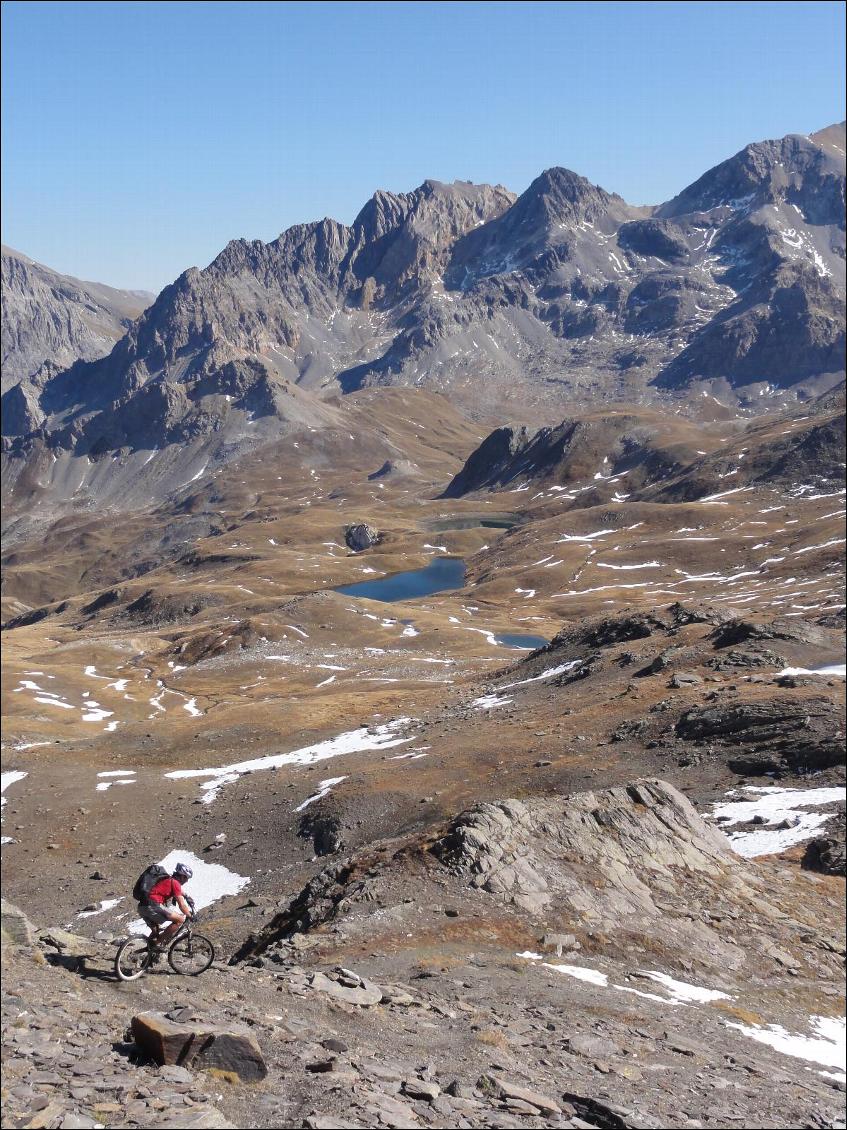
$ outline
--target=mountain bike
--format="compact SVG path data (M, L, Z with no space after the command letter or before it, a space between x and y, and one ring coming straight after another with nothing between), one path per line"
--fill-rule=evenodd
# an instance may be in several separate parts
M152 933L146 937L130 936L119 946L115 958L115 971L117 978L123 981L132 981L139 978L166 955L169 964L175 973L188 976L196 976L206 971L212 964L215 958L215 950L212 941L194 930L196 916L187 919L165 951L156 946Z

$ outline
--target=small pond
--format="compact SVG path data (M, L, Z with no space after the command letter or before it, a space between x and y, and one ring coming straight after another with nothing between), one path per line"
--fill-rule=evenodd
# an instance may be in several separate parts
M340 586L335 590L345 595L385 602L393 602L424 597L443 591L462 589L466 571L464 559L451 557L439 557L433 559L428 565L420 569L400 572L377 579Z
M427 524L427 529L434 533L439 533L451 530L462 530L480 528L509 529L517 525L517 516L508 514L496 514L487 516L476 516L472 515L451 517L442 519L437 519Z
M495 633L495 637L496 643L500 646L514 649L533 650L546 646L549 641L547 638L532 634L514 633Z

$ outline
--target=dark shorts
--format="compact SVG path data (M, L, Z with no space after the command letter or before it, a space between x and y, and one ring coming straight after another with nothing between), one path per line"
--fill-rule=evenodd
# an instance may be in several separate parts
M153 903L147 903L145 904L139 904L138 908L140 916L148 925L157 926L173 922L173 911L169 910L161 904Z

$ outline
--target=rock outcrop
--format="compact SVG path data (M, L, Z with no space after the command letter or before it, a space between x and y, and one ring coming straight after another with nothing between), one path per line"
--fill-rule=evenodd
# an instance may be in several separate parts
M701 747L717 747L721 749L730 767L734 772L760 774L789 771L796 773L816 772L846 763L842 711L835 702L819 697L796 700L774 696L767 701L697 707L684 711L674 729L678 738Z
M559 490L578 483L580 493L575 500L581 506L615 499L618 490L625 490L625 498L668 503L694 501L725 489L725 480L731 475L734 486L836 482L835 469L845 462L845 419L843 406L837 398L820 397L797 412L792 428L753 422L732 446L706 455L699 447L702 438L696 429L682 430L678 421L669 422L650 411L593 413L530 433L525 428L501 427L491 432L469 457L443 493L446 498L460 497L472 491L512 489L532 483L540 488Z
M582 920L613 921L632 915L657 915L651 888L660 875L663 885L688 882L692 873L719 876L732 860L726 839L705 823L685 797L665 781L641 781L625 787L547 799L536 798L530 803L513 800L478 805L457 817L444 837L433 846L434 854L455 873L465 876L470 884L530 912L537 913L554 901Z
M36 929L21 909L3 898L0 904L0 935L4 944L31 946L35 943L36 935Z
M804 867L830 875L847 876L847 846L845 842L844 811L839 814L837 830L830 834L817 837L808 843L802 862Z

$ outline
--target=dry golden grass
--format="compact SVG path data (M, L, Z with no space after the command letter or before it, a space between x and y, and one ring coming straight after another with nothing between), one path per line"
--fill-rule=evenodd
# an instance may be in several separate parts
M742 1007L737 1006L724 1001L714 1002L714 1007L723 1012L749 1025L761 1026L766 1023L758 1014Z
M486 1046L495 1047L504 1051L509 1050L510 1046L508 1039L504 1032L500 1029L494 1028L486 1028L478 1031L475 1035L475 1041Z

